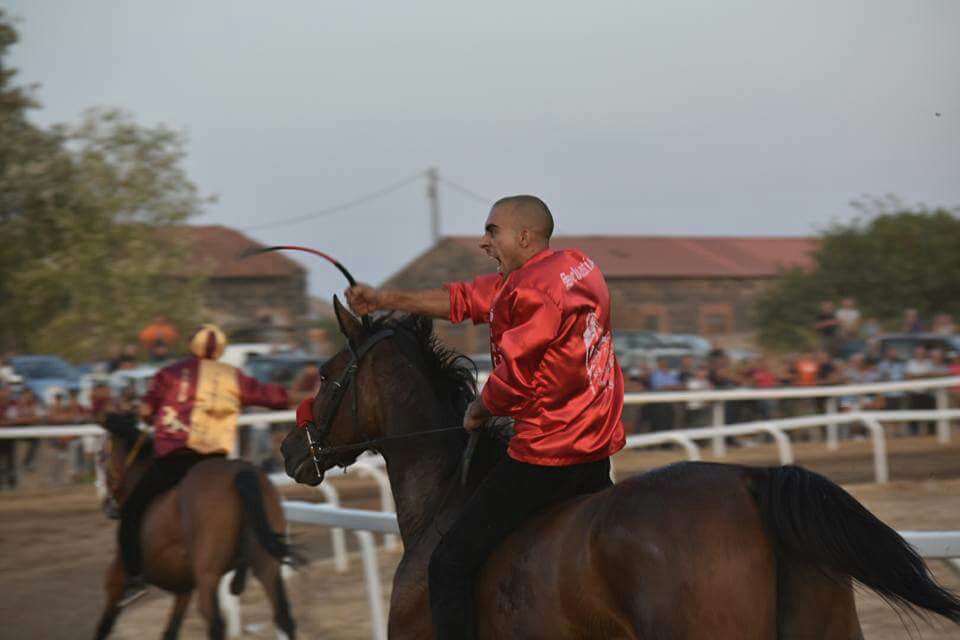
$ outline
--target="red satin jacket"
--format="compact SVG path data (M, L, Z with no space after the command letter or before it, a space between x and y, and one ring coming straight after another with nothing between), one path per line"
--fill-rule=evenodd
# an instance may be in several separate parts
M162 457L180 450L189 449L202 453L229 453L235 447L237 419L243 406L255 405L276 409L285 409L289 406L286 390L280 385L264 384L244 374L234 367L214 360L191 357L167 366L156 373L144 401L149 407L155 435L154 448L157 456Z
M537 465L563 466L600 460L622 449L626 440L621 418L624 392L623 376L614 354L611 328L610 299L605 280L595 262L577 250L554 251L547 248L505 278L498 274L481 276L470 282L448 283L451 322L458 323L470 318L475 324L489 323L493 370L481 393L485 405L494 415L514 417L516 433L507 451L513 459Z

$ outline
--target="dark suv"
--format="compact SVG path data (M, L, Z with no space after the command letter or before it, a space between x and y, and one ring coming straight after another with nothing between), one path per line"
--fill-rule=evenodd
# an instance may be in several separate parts
M291 385L303 368L309 365L321 367L327 358L300 353L280 353L282 354L258 355L250 357L244 367L247 374L264 383L276 383L287 387Z

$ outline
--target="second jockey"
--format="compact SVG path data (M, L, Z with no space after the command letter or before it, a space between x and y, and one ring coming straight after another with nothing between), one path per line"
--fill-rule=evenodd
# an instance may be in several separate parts
M192 356L167 366L156 373L140 408L141 419L154 429L153 450L154 462L149 466L122 505L118 538L123 564L128 577L127 592L139 590L143 584L140 543L140 526L147 507L154 498L176 486L193 466L207 458L227 456L235 447L238 416L244 406L261 406L276 409L286 409L289 404L286 390L278 384L263 384L232 366L217 361L227 344L227 338L217 326L209 324L202 326L190 340L190 349Z

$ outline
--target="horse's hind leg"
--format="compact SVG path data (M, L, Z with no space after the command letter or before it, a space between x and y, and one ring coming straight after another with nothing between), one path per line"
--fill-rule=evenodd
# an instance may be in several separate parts
M267 554L262 549L258 549L253 565L254 573L270 599L274 614L274 621L277 627L291 640L295 639L295 624L292 617L279 562Z
M208 626L208 635L211 640L225 640L225 624L219 608L218 595L218 588L221 576L209 572L198 576L196 589L199 609Z
M176 595L173 607L162 640L176 640L191 597L191 592Z
M119 602L123 594L125 575L119 557L115 557L113 562L107 571L105 585L106 589L107 601L105 608L99 622L95 637L98 640L107 638L120 612Z

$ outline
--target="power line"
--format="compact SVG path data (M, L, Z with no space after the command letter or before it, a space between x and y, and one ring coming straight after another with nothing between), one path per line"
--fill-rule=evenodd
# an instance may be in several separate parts
M321 209L311 213L252 226L241 229L241 231L251 231L293 224L343 211L387 195L425 176L424 170L419 172L400 181L345 202Z
M467 188L440 175L438 175L439 181L456 191L457 191L484 204L488 204L494 201L493 199L476 193Z

